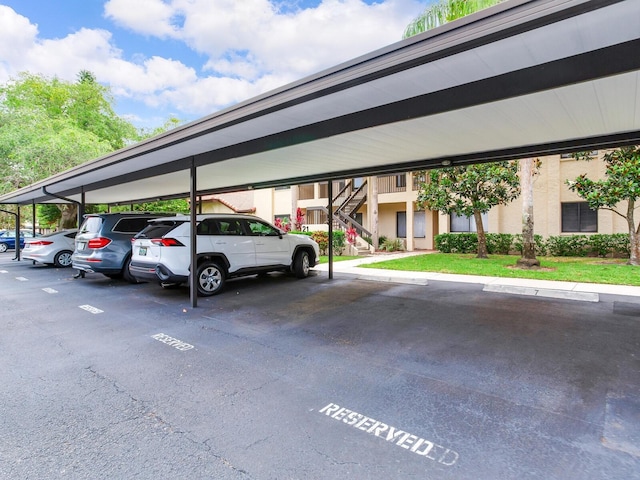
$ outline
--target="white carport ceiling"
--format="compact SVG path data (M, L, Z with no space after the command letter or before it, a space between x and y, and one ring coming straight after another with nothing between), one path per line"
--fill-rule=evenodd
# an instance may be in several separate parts
M87 203L114 203L189 195L189 170L192 162L197 166L198 190L204 193L237 190L436 167L446 158L455 164L593 149L640 143L640 0L612 1L511 0L495 7L393 45L247 101L144 142L113 153L1 197L0 203L59 202L41 189L79 201L83 191Z

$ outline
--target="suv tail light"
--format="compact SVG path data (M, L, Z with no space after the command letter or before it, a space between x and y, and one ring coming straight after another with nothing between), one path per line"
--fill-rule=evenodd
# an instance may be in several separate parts
M33 246L43 246L52 244L54 242L50 241L39 240L37 241L27 241L27 243Z
M100 249L105 247L109 244L111 243L111 239L103 237L97 237L99 238L90 239L87 244L87 248L96 249Z
M174 246L183 246L185 245L176 239L172 238L159 238L157 239L152 239L150 240L152 244L159 246L171 247Z

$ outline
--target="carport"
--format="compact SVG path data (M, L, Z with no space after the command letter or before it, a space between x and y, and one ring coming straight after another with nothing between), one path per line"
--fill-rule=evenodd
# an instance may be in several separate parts
M22 205L68 201L109 204L186 197L195 205L198 195L324 181L350 177L409 171L436 167L640 144L640 0L512 0L463 19L392 45L246 101L143 142L115 152L0 197L0 203ZM194 275L191 279L191 305L198 305ZM192 271L195 267L195 231L192 227ZM197 212L192 208L192 226Z

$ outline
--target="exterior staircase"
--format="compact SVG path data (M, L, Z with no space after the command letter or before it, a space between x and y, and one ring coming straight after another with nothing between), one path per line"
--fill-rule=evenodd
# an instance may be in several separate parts
M332 216L333 226L334 230L338 229L346 231L350 228L354 228L357 233L356 241L352 248L357 255L365 255L371 253L372 246L361 237L366 236L370 237L371 233L360 224L355 218L358 211L367 199L367 183L366 179L357 189L354 185L353 180L347 180L344 186L334 197L332 201L332 205L339 205L334 210ZM329 215L328 207L319 206L317 207L308 207L307 210L320 210Z

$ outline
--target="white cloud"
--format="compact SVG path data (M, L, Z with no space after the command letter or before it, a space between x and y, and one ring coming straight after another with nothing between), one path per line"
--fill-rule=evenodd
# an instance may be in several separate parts
M18 14L13 10L6 6L0 5L0 62L7 64L9 70L11 64L20 61L21 57L29 50L35 41L38 33L37 26L31 24L27 18Z
M204 115L399 40L406 25L424 6L424 0L383 0L370 5L360 0L323 0L316 8L278 10L270 0L108 0L105 4L104 17L140 36L182 43L198 54L199 64L186 64L180 59L167 58L162 50L154 52L125 51L127 44L118 42L117 31L83 28L62 38L39 39L37 26L8 7L0 6L0 83L24 70L74 81L79 70L86 69L95 73L99 81L108 84L116 97L142 102L147 106L174 112L182 118Z
M175 10L169 5L159 0L136 0L132 2L131 0L108 0L104 6L104 10L105 16L118 24L142 34L163 37L167 36L171 37L175 36L177 32L177 28L173 26Z

